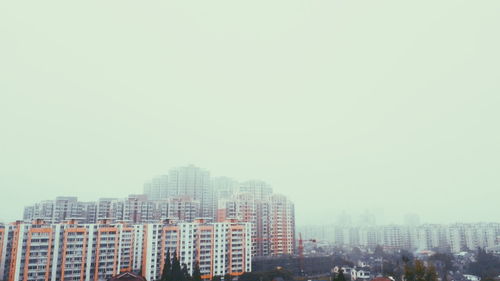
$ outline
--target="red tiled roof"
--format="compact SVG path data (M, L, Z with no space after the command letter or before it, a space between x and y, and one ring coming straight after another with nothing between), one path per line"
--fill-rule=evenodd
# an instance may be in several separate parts
M138 275L132 272L124 272L109 279L109 281L148 281L143 277Z
M372 281L392 281L392 280L386 277L379 277L372 279Z

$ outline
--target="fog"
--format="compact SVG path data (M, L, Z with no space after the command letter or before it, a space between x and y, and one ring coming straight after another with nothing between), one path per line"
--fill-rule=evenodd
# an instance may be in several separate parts
M331 224L341 212L359 214L367 210L383 214L384 223L401 222L405 213L418 213L423 222L498 221L500 187L500 94L500 36L500 1L432 1L402 1L238 1L190 2L84 1L2 2L0 9L0 219L6 222L21 218L24 205L65 195L91 201L100 197L121 197L141 192L143 183L173 167L192 164L211 170L211 176L228 176L238 180L261 179L271 184L275 191L287 195L295 204L297 224Z

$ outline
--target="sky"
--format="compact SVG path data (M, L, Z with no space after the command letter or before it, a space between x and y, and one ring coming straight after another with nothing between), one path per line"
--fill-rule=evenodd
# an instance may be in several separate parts
M382 210L386 222L399 222L404 213L418 213L424 222L499 221L500 172L500 36L500 2L447 0L395 1L109 1L3 1L0 5L0 218L6 222L21 218L23 206L58 196L77 196L82 200L94 200L100 197L124 197L141 192L144 182L177 166L192 164L208 169L213 176L229 176L238 180L261 179L271 184L276 192L286 194L295 204L297 224L330 224L340 212L356 213L366 209Z

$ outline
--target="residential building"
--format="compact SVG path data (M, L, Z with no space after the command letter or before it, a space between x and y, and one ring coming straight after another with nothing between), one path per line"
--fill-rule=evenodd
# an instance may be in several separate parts
M144 184L144 193L150 201L151 200L162 200L168 198L168 183L169 183L167 175L162 175L152 179L151 181Z
M239 221L251 223L252 229L252 246L254 256L266 256L270 255L275 256L294 253L295 245L295 226L294 205L285 196L278 194L273 194L262 197L260 192L245 193L241 192L233 195L231 199L223 199L218 202L217 216L216 221L223 221L230 218Z
M215 275L229 274L235 276L251 270L251 223L240 223L232 221L209 223L201 219L190 223L174 223L170 220L163 223L136 224L114 223L105 220L95 224L78 224L75 220L54 224L47 224L41 220L37 220L32 223L17 222L0 228L0 279L11 281L41 281L54 280L89 281L106 280L122 272L138 271L142 268L144 276L147 280L159 280L167 252L172 256L176 254L182 264L186 265L191 274L197 262L204 279L210 279Z

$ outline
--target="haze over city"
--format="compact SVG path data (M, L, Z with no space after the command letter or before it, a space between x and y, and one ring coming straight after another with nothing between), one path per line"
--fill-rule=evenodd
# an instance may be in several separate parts
M44 2L0 4L0 207L0 220L6 222L21 219L24 206L61 196L77 196L82 200L95 200L101 197L121 197L142 192L144 183L174 167L192 164L209 170L212 176L227 176L239 180L257 179L264 180L295 203L296 225L333 223L340 212L358 214L366 210L383 213L383 223L401 223L404 213L418 213L424 222L465 222L498 221L500 134L498 129L500 101L499 90L500 41L498 35L500 2L492 1L420 1L403 6L400 1L345 2L299 1L193 3L185 2L148 4L117 1L99 2L99 10L89 5L60 1L56 8Z

